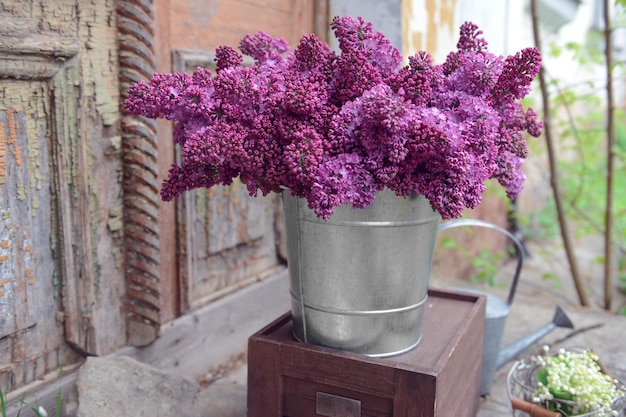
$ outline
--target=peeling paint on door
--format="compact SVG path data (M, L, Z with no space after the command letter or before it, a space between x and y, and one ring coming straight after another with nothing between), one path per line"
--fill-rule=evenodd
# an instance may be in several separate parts
M429 52L433 57L436 63L443 62L448 52L453 49L456 43L457 29L456 17L458 13L459 0L402 0L402 30L403 34L402 49L405 56L413 55L422 50Z
M51 369L46 363L54 368L59 362L48 362L50 348L63 345L63 337L55 320L57 305L47 301L55 290L50 276L55 264L50 247L51 237L51 226L50 187L42 187L42 181L49 176L48 140L42 132L46 130L47 121L36 116L44 114L43 103L36 97L41 97L41 83L24 81L11 84L12 89L4 87L3 104L10 106L0 108L0 148L3 154L0 187L0 364L4 364L0 374L0 388L7 391L36 379Z

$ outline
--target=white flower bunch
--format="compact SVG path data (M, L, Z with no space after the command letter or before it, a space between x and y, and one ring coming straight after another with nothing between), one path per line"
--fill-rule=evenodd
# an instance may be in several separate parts
M537 375L538 387L533 396L533 402L548 404L549 408L558 411L567 416L583 414L594 412L594 416L614 416L618 413L610 408L616 399L625 394L618 381L603 373L598 363L598 357L590 350L584 350L580 352L572 352L561 348L555 356L549 355L549 347L544 348L545 355L535 358L540 365Z

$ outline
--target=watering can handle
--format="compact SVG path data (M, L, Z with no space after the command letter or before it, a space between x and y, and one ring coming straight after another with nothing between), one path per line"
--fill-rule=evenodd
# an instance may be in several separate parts
M439 224L438 228L438 232L456 227L469 227L474 226L487 228L495 230L507 236L515 244L518 261L515 273L507 301L507 305L511 305L515 293L522 267L524 258L524 248L520 240L507 230L493 223L475 219L458 219L456 220L450 220Z

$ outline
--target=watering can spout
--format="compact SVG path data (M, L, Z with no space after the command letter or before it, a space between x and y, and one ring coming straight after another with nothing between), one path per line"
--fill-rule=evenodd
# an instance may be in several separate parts
M549 333L549 332L558 327L563 328L572 328L574 327L571 321L565 312L561 307L557 306L555 313L551 322L539 328L518 340L500 350L498 355L498 359L496 363L496 369L499 369L516 356L527 349L533 344Z

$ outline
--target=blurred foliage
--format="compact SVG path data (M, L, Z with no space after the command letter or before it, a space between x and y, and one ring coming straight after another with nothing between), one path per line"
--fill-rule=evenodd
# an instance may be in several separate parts
M601 33L590 31L583 45L569 41L563 45L553 40L544 53L556 58L566 53L582 71L590 74L590 78L569 86L555 74L549 74L552 126L556 133L560 187L567 207L567 215L575 227L578 236L604 233L604 216L606 209L607 154L606 150L607 138L606 126L607 112L605 101L606 91L603 43ZM615 239L622 251L626 246L626 193L622 192L626 185L626 113L623 108L615 110L616 138L613 204L614 214ZM551 198L541 210L521 217L519 223L528 237L541 239L554 237L558 231L555 206ZM545 154L545 145L540 141L530 141L528 145L532 154ZM624 10L617 10L619 19L625 20L626 14ZM614 73L623 76L623 68L613 68ZM626 7L626 0L620 0L615 3Z
M509 256L509 253L499 252L495 252L485 249L480 249L476 252L462 247L454 237L445 237L441 239L441 247L450 250L452 250L461 255L461 257L471 265L473 269L473 273L469 281L478 284L484 283L492 287L497 285L495 279L500 268L501 262L504 258ZM464 233L472 233L468 228Z
M551 101L551 119L557 153L559 185L569 222L575 229L577 237L592 235L603 235L605 231L605 222L608 164L607 148L608 138L607 128L605 36L603 32L590 30L582 43L563 42L558 37L542 47L543 54L551 57L570 60L572 66L565 71L575 71L580 75L585 74L569 84L564 79L571 74L562 72L547 74L549 94ZM617 288L626 295L626 191L626 111L624 107L615 109L614 117L616 141L614 160L614 187L612 197L614 237L618 252ZM519 225L527 238L541 240L556 237L559 232L555 204L550 196L540 210L519 216ZM612 27L626 27L626 0L616 0L612 23ZM540 140L529 140L530 153L542 158L546 153L545 143ZM625 79L624 61L614 57L614 64L611 69L614 80ZM545 282L558 283L555 277L548 273L543 278ZM623 106L624 97L618 96L619 105ZM626 306L618 311L626 316ZM624 45L616 45L623 49Z

